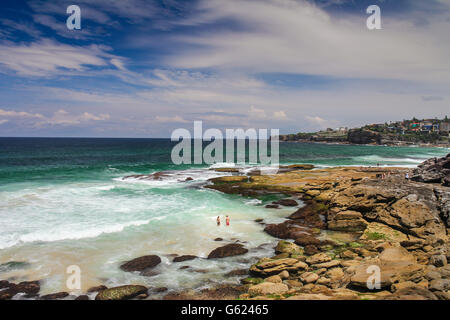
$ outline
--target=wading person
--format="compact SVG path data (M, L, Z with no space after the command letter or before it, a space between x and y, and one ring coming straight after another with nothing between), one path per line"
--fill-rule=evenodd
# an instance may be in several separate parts
M228 215L226 217L226 226L230 226L230 219Z
M221 224L220 220L220 216L217 216L217 226L220 226L220 222Z

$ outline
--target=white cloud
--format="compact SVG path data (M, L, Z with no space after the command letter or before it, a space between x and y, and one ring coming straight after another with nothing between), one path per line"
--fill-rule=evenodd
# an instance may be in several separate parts
M190 122L186 120L179 116L167 117L169 116L156 116L155 118L157 122L164 123L185 123Z
M285 112L283 111L276 111L273 113L273 117L276 119L282 120L286 120L287 118L287 116Z
M4 119L0 119L0 125L1 125L8 122L9 120Z
M450 41L446 41L450 27L450 21L448 12L433 16L429 24L417 26L414 21L383 16L383 30L368 31L365 24L365 12L358 16L347 15L343 18L332 17L322 9L306 1L280 0L253 1L249 0L208 0L202 1L203 17L208 14L215 19L226 18L248 27L244 30L226 31L220 30L209 30L203 34L192 36L179 36L175 40L188 46L185 50L180 50L165 60L172 66L182 68L207 68L245 70L249 72L280 72L319 75L349 78L359 78L396 79L412 81L450 84L450 66L447 61L450 50Z
M265 111L262 109L256 108L255 106L251 105L250 107L249 114L254 117L261 118L265 118L267 117Z
M85 47L62 44L49 40L42 40L29 44L14 44L7 42L0 43L0 64L7 68L25 76L47 76L66 73L72 71L80 72L86 70L88 66L104 67L109 65L108 61L115 57L107 52L108 48L103 46L96 45L84 46Z

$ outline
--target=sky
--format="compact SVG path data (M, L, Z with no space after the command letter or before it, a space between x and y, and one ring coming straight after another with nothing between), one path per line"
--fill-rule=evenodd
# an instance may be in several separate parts
M280 129L280 133L309 132L327 128L350 127L413 118L442 118L450 113L450 0L196 0L188 1L166 0L28 0L1 0L0 8L0 136L38 137L169 137L174 129L183 128L193 131L193 121L203 121L203 128L257 128ZM69 30L66 25L68 5L78 5L81 10L81 30ZM365 11L372 4L381 8L381 30L368 30L366 22L370 15Z

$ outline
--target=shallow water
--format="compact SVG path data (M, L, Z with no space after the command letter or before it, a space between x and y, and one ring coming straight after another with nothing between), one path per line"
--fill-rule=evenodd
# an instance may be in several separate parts
M26 262L30 264L0 268L0 278L16 281L43 279L42 294L66 290L66 267L77 264L82 270L82 290L98 284L113 285L139 283L154 287L183 288L196 288L213 283L227 281L236 282L237 278L228 279L223 275L234 269L246 268L258 257L272 254L274 239L262 231L264 227L253 221L261 217L268 222L280 222L295 208L265 209L264 202L225 194L201 188L208 178L224 175L211 170L207 166L173 165L170 160L171 142L166 140L146 139L1 139L0 144L0 265L11 261ZM280 144L282 164L311 163L321 166L352 165L389 165L414 166L429 157L446 155L448 149L395 147L320 145L292 143ZM189 254L205 257L216 247L237 240L241 240L250 251L247 255L232 258L213 260L199 259L173 264L171 254ZM158 274L151 278L121 271L118 267L121 262L147 254L159 254L163 261L155 270ZM144 181L123 177L135 174L148 174L164 170L178 170L161 181ZM217 215L231 217L231 226L216 226ZM224 242L212 241L218 237L225 238ZM190 269L178 270L183 265L189 265ZM193 177L193 181L183 182L188 177ZM258 249L254 248L270 243Z

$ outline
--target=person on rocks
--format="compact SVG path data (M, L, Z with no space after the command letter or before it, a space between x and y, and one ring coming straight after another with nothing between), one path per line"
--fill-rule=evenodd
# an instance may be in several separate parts
M217 226L220 226L221 222L220 221L220 216L217 216Z
M408 171L405 175L405 179L408 180L409 180L409 175Z
M230 218L227 214L226 219L226 226L230 226Z

